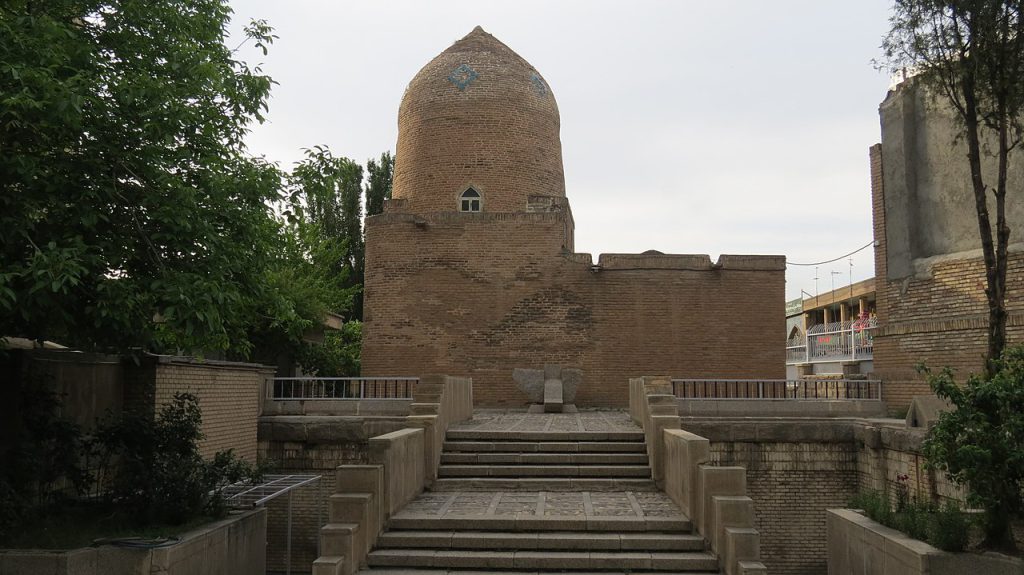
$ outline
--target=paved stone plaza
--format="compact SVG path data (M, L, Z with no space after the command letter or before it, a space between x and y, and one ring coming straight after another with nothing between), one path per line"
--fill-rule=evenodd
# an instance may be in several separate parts
M537 517L595 519L607 517L636 519L640 521L650 518L674 518L683 519L681 512L665 493L655 492L492 492L475 491L471 492L425 492L401 511L395 518L420 517L445 518L457 517L510 518Z
M501 410L476 410L473 415L473 420L454 424L449 429L453 431L520 432L592 432L596 433L615 432L627 432L642 433L626 412L619 410L598 410L551 414Z

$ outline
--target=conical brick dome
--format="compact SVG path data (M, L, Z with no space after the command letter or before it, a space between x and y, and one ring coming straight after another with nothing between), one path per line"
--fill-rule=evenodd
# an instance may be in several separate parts
M459 211L468 205L460 202L469 188L480 196L480 202L471 206L485 212L526 212L528 197L538 195L565 197L565 191L559 132L559 114L553 94L543 77L525 60L491 35L477 28L429 62L411 81L400 105L393 198L405 200L404 211L416 213Z

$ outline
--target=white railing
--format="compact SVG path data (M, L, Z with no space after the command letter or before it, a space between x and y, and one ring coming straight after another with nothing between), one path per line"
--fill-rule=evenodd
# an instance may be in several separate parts
M881 380L827 379L773 380L743 379L672 379L673 394L678 398L696 400L871 400L881 400Z
M267 399L277 401L300 400L349 400L372 399L411 399L415 386L420 379L415 377L370 377L360 378L300 377L288 377L286 378L274 378L266 391Z
M786 355L786 364L868 360L873 359L873 339L877 323L875 317L850 321L816 325L808 328L806 335L787 340Z

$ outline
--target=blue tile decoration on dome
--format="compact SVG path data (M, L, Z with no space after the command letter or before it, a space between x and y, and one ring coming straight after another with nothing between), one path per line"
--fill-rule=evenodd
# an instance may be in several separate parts
M478 76L477 72L468 65L466 64L461 64L452 71L448 77L448 80L456 86L460 91L464 91L466 87L470 85Z
M537 74L533 73L531 76L531 82L533 85L535 91L542 97L547 95L548 89L543 79Z

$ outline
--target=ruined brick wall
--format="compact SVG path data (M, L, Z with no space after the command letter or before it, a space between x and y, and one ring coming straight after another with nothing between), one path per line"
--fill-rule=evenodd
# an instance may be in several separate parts
M255 463L257 455L257 421L260 411L260 392L264 378L273 376L274 368L254 364L214 361L203 361L182 357L159 356L154 358L145 358L139 366L130 365L126 368L125 383L125 405L159 412L160 408L172 401L176 393L189 392L198 397L202 416L202 430L206 438L199 443L201 455L207 459L212 458L216 452L231 449L238 457Z
M883 398L890 410L898 411L906 408L914 395L930 394L925 380L916 373L915 366L922 361L934 368L945 366L954 368L960 378L983 370L987 343L987 305L984 293L985 280L984 265L979 252L964 252L936 258L914 260L915 274L905 277L889 277L889 249L884 178L882 144L870 148L874 224L877 308L880 325L874 339L874 375L883 380ZM1008 340L1011 344L1024 342L1024 252L1010 252L1007 278Z
M780 442L711 442L711 463L718 465L739 465L747 468L747 490L755 505L755 526L761 534L761 559L774 575L816 575L826 572L826 538L824 509L844 507L857 490L857 448L851 443L809 442L784 443Z
M576 400L582 406L626 405L628 377L656 373L685 377L784 378L784 334L776 327L784 323L784 262L781 257L723 256L715 267L706 256L630 255L605 254L600 261L601 271L592 272L590 255L566 252L572 217L567 211L542 213L420 214L389 213L368 218L366 247L365 316L362 356L363 376L442 374L473 377L475 404L487 406L522 406L528 400L511 379L512 369L554 363L584 369L584 379Z

